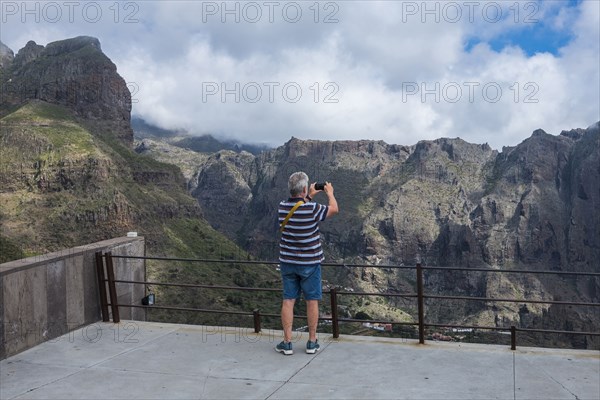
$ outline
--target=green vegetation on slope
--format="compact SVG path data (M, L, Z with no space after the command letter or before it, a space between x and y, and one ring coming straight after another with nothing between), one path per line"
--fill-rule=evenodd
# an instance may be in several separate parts
M0 148L0 190L2 233L0 240L3 262L31 255L46 253L124 235L127 231L136 231L146 238L147 255L210 259L248 259L248 255L204 221L196 200L187 194L183 177L177 167L138 154L126 147L109 131L94 135L86 127L86 121L80 121L67 108L38 101L32 101L1 119ZM150 261L146 277L151 281L242 286L279 287L278 275L273 267L261 265L242 266L238 264L165 262ZM266 312L275 312L279 306L279 293L243 292L152 287L160 305L250 311L260 307ZM247 318L240 321L216 314L182 312L176 313L153 310L151 318L170 322L228 324L239 322L248 325Z
M24 253L22 251L19 246L14 243L9 239L1 235L0 236L0 263L4 263L15 259L19 259L24 257Z

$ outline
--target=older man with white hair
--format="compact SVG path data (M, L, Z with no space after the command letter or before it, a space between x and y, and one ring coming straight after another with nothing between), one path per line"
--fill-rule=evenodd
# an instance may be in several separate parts
M319 350L319 344L316 335L319 313L318 301L322 299L321 264L324 259L324 255L321 245L319 223L339 212L338 205L334 195L334 189L332 184L327 182L321 187L315 188L315 183L309 185L309 180L307 174L303 172L296 172L290 176L288 183L290 198L279 203L278 213L281 233L279 261L283 284L283 297L281 317L284 334L284 340L276 346L275 350L289 356L293 354L292 343L293 310L296 301L303 294L307 307L307 314L309 333L309 339L306 346L306 353L313 354ZM312 197L323 190L328 198L328 205L323 205L312 201Z

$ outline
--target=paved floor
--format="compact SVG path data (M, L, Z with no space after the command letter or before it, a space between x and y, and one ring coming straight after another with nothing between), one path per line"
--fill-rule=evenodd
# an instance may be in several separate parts
M98 323L43 344L0 362L0 399L17 399L235 399L239 398L264 399L349 399L600 399L600 352L520 348L514 352L504 346L431 342L421 346L412 340L346 336L334 341L329 335L321 335L322 350L314 356L303 353L306 337L299 333L295 340L294 356L284 356L272 350L280 338L280 331L269 331L256 335L249 329L224 328L124 321L120 324Z

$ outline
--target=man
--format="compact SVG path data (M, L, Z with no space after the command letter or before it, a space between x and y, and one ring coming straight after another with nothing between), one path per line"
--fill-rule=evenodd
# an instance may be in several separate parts
M278 213L281 230L280 251L280 267L283 284L283 297L281 313L281 317L284 334L284 340L276 346L276 351L289 355L293 354L291 339L292 339L293 314L295 301L303 294L306 302L309 333L309 339L306 346L306 353L313 354L320 350L316 334L319 314L318 301L322 299L321 276L321 263L324 259L320 239L319 222L338 213L339 211L332 183L326 182L322 190L328 196L328 205L326 206L312 201L312 197L321 191L316 189L314 183L309 186L309 180L307 174L303 172L296 172L289 177L288 185L291 197L287 200L280 203Z

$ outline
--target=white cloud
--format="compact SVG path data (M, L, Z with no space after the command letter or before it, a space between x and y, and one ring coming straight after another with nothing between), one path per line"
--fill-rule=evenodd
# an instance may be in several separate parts
M15 50L31 38L41 43L82 34L99 37L106 54L112 58L126 81L135 83L139 90L135 95L134 113L164 128L184 128L195 133L212 133L242 140L279 145L292 136L317 139L381 139L391 143L414 144L419 140L458 136L475 143L487 142L495 148L519 143L539 127L556 134L562 129L585 127L599 119L599 6L595 1L584 1L575 7L567 7L567 2L480 2L472 16L461 2L461 18L456 19L446 2L426 2L434 14L424 12L421 2L320 2L317 24L314 2L301 2L302 18L293 24L281 9L291 2L280 2L269 21L268 9L263 6L261 23L247 22L254 14L241 14L239 23L234 22L234 15L209 14L209 8L222 2L139 2L134 16L140 22L132 24L116 23L107 8L105 20L92 24L85 22L24 25L11 19L2 28L2 40ZM542 23L566 35L572 35L573 40L555 54L541 53L530 56L517 47L494 51L484 42L498 36L535 28ZM503 20L492 21L495 4L502 5ZM238 82L239 103L232 92L221 99L221 89L235 89ZM482 43L467 51L464 45L475 38ZM338 23L322 23L326 16L338 19ZM260 101L254 102L257 87L263 92ZM121 3L120 20L126 16L125 3ZM297 102L293 102L298 86L303 92ZM246 3L235 3L241 11ZM338 103L324 102L326 96ZM219 89L213 96L206 91Z

